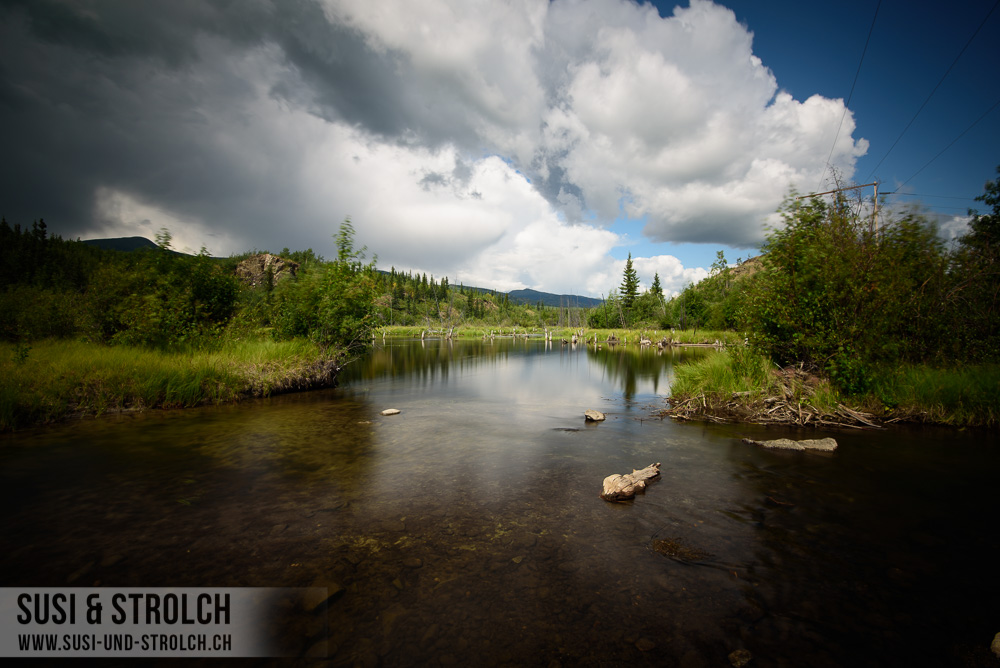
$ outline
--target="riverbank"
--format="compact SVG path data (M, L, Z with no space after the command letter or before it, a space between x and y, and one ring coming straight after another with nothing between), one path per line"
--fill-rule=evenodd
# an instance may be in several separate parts
M860 396L847 396L837 390L828 379L795 367L777 369L764 358L742 347L733 347L721 354L678 366L672 384L669 405L661 414L679 420L696 419L721 422L874 428L901 422L935 424L962 427L1000 427L1000 365L964 366L960 368L935 368L923 365L906 365L875 371L868 392Z
M84 416L156 408L173 408L239 401L243 398L333 386L342 363L334 356L324 352L316 344L300 339L278 342L263 338L259 340L225 342L215 349L178 352L166 352L126 346L112 346L68 340L45 340L26 345L0 344L0 375L4 380L0 388L0 431L9 431L29 425L45 423L74 416Z
M549 332L553 341L572 341L575 334L591 343L596 335L599 344L605 344L609 337L614 337L619 345L639 345L644 336L654 346L663 340L673 345L699 345L710 346L718 344L733 345L742 340L735 331L697 330L615 329L600 329L565 327L542 328L534 327L463 325L452 328L445 327L393 326L379 328L377 336L387 338L428 338L437 339L446 338L450 331L452 339L478 339L494 337L523 337L541 339Z

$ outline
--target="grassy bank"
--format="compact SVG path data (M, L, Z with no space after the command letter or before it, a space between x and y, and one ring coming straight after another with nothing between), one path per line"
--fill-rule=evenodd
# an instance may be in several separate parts
M654 344L665 338L676 344L711 344L718 341L733 345L742 338L733 331L686 330L620 329L598 329L582 328L585 337L591 341L596 334L600 343L605 341L612 334L621 342L626 341L629 345L638 344L643 335L647 336ZM379 329L378 336L384 334L388 337L419 338L423 332L426 337L440 338L448 334L448 327L392 326ZM476 324L456 326L453 331L453 338L471 339L488 337L491 333L496 336L511 336L514 330L513 326L502 327L475 325ZM579 333L581 328L555 327L548 330L552 335L553 340L571 340L574 333ZM545 335L545 329L537 327L517 327L516 331L518 336L526 335L539 339Z
M960 368L936 368L915 365L881 369L874 371L870 392L857 396L848 396L837 390L829 380L797 368L778 369L765 358L742 347L734 347L722 353L679 365L672 385L669 415L683 419L695 418L786 424L860 426L898 422L918 422L959 426L1000 426L1000 365L964 366Z
M30 424L48 422L72 415L97 415L108 412L154 408L186 407L207 403L231 402L247 396L265 396L278 392L322 386L331 383L336 374L336 364L314 344L303 340L277 342L264 339L255 341L228 342L215 350L184 352L167 352L124 346L109 346L65 340L48 340L33 343L29 346L0 343L0 375L4 380L0 388L0 430L6 431Z

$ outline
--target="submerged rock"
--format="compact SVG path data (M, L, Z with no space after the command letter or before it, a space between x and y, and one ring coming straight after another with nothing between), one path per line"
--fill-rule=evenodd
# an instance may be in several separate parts
M748 665L752 659L751 653L745 649L739 649L730 653L728 657L731 664L735 668L742 668Z
M586 421L603 421L607 418L605 414L595 410L589 409L585 411L585 417Z
M766 448L802 451L813 451L832 452L839 446L833 438L813 439L809 439L797 441L789 439L778 439L766 441L756 441L745 437L742 442L753 445L761 446Z

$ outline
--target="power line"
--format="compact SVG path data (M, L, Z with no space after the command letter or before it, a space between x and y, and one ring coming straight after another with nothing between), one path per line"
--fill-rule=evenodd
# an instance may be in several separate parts
M913 197L936 198L960 200L971 201L975 201L976 197L965 197L951 196L937 195L914 193L901 193L897 191L892 192L884 192L885 195L891 195Z
M844 119L848 110L867 50L875 24L881 4L880 0L876 8L855 76L846 102L844 106L844 110L831 149L818 185L817 190L822 185L822 181L825 176L826 169L830 167L830 162L837 143Z
M901 188L918 175L928 166L944 153L960 139L986 117L995 109L1000 105L1000 98L993 105L953 140L943 149L926 163L915 173L901 184L898 188Z
M899 142L939 88L985 24L1000 3L1000 0L997 0L953 61L944 74L935 86L914 115L907 124L886 153L873 169L866 179L870 179Z

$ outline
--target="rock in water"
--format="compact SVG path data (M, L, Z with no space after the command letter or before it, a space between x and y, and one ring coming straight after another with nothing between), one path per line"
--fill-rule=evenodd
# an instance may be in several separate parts
M735 668L742 668L748 665L752 659L751 653L745 649L739 649L730 653L728 657L731 664Z
M655 463L641 470L635 470L630 474L621 475L616 473L604 479L601 497L608 501L622 501L633 498L637 492L645 490L647 480L653 480L659 477L661 463Z
M756 441L745 437L742 442L753 445L756 445L772 449L779 449L803 451L813 451L832 452L838 447L836 442L833 438L811 439L796 441L789 439L779 439L767 441Z
M398 409L390 408L391 409L386 409L382 411L381 410L381 415L386 416L396 415L402 412Z
M603 421L607 418L605 414L595 410L589 409L585 411L585 417L586 421Z

